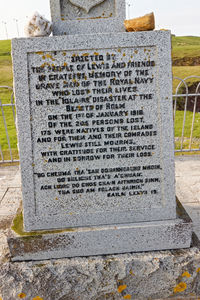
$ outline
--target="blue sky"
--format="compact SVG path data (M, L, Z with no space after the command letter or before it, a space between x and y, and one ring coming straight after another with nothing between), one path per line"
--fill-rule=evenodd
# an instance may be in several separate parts
M154 12L156 21L156 29L160 29L164 28L169 29L175 34L179 36L182 35L193 35L200 36L200 0L170 0L166 1L158 0L127 0L127 8L129 8L127 12L127 17L131 18L141 16L147 13ZM6 39L8 32L8 38L16 37L18 36L17 23L19 30L19 35L24 37L23 29L28 17L32 15L36 10L50 20L50 15L49 0L0 0L0 39Z

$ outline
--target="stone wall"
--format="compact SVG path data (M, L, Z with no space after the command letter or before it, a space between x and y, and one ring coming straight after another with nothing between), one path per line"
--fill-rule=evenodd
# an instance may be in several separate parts
M0 286L0 299L7 300L25 299L32 300L100 300L108 299L110 300L133 299L166 299L170 298L177 299L197 299L198 294L200 298L200 251L198 247L193 247L189 249L169 251L159 251L142 253L89 257L87 258L82 257L78 258L15 263L10 262L8 250L6 243L6 230L1 235Z

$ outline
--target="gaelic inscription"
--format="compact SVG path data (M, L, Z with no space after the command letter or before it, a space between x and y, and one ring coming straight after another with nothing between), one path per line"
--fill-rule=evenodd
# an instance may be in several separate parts
M156 47L140 47L138 48L119 48L99 50L44 52L32 53L28 54L29 67L31 110L31 117L33 148L33 159L36 201L37 210L41 212L46 209L41 200L37 206L37 198L47 197L49 192L51 196L51 208L54 213L70 207L70 211L76 212L76 199L78 199L78 210L91 212L95 209L104 210L118 210L125 204L128 210L133 204L140 208L152 205L151 199L153 194L155 207L160 205L162 200L161 186L162 182L162 175L160 137L160 126L159 97L156 84Z

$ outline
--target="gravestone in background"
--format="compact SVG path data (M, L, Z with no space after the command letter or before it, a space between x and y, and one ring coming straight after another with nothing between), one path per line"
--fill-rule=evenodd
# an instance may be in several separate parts
M191 225L186 217L176 217L173 128L171 56L171 36L169 31L154 31L138 33L112 33L67 36L31 39L13 39L12 46L18 125L23 195L24 223L26 231L59 229L65 232L48 235L43 235L39 241L20 239L10 240L11 253L15 259L38 259L55 257L91 255L180 248L190 247L191 237ZM101 3L94 9L101 10ZM25 255L21 249L29 249Z

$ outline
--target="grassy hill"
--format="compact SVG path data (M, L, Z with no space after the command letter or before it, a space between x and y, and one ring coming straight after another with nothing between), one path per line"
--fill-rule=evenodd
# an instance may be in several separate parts
M10 52L11 52L11 44L10 40L1 40L0 43L0 86L8 86L12 87L13 83L12 64ZM13 115L11 107L4 107L4 116L6 120L7 127L9 135L11 147L13 150L13 154L14 158L18 158L17 149L17 141L16 132L15 128ZM10 159L6 135L4 127L4 121L3 119L1 109L0 112L0 143L1 149L4 155L4 159ZM0 89L0 99L3 104L10 102L12 92L6 89ZM1 161L1 157L0 155L0 159Z
M11 50L11 45L10 40L6 41L2 40L4 41L0 41L0 85L7 85L12 86L12 65L10 52Z
M187 36L181 37L174 37L173 35L172 40L172 49L173 71L173 75L174 77L178 77L182 79L193 75L200 76L200 37ZM173 83L173 92L175 92L175 88L179 82L179 81L175 80ZM187 82L189 86L197 80L195 79L191 79Z
M4 56L4 61L7 58L9 62L10 58L11 46L11 41L9 40L0 40L0 63L2 59Z
M195 75L200 76L200 37L184 36L186 37L178 37L172 36L172 47L173 71L173 75L182 79L188 76ZM12 67L11 54L10 56L11 48L11 40L0 40L0 86L12 86L13 82ZM5 116L8 127L10 137L11 147L16 150L17 141L15 129L12 112L11 108L5 108ZM8 153L8 146L6 140L6 134L1 132L4 125L1 110L0 111L0 129L1 127L0 144L4 153L6 157ZM181 135L182 128L183 112L179 111L177 114L175 125L175 136L180 137ZM3 104L4 103L10 102L11 92L4 89L0 89L0 98ZM187 115L187 127L185 131L185 137L190 137L190 126L192 115L190 112ZM194 137L199 138L199 127L197 123L200 122L199 114L196 114L196 121L195 128ZM179 81L174 81L173 92L175 92L175 88ZM190 80L190 84L194 82L196 80Z
M185 58L183 57L191 58L200 57L200 37L188 36L178 37L172 36L172 56L173 60L180 59Z

